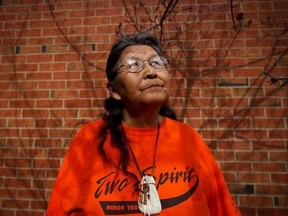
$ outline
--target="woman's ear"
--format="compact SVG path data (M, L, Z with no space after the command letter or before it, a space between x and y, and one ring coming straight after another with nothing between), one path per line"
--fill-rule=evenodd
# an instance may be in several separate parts
M121 100L121 97L118 92L114 83L112 82L108 82L106 85L107 88L109 92L110 96L117 100Z

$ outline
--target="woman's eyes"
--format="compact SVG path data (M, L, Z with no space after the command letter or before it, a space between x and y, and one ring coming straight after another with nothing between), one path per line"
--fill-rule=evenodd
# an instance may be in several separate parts
M126 64L126 68L129 69L133 70L133 69L135 70L143 68L143 64L144 65L146 61L142 61L137 59L129 59ZM147 60L149 63L149 65L159 69L164 67L165 65L163 61L159 57L155 57L149 60Z
M128 68L139 67L139 63L135 62L131 63L128 64Z
M131 62L128 64L128 68L139 67L140 66L139 62L135 61L136 62Z
M151 63L149 64L157 66L161 65L161 62L157 60L154 60L149 62Z

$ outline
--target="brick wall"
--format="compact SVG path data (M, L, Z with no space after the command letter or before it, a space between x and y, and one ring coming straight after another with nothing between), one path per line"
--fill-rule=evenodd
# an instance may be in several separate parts
M173 77L171 95L171 104L177 112L179 119L191 125L197 129L211 148L223 172L237 204L245 216L254 215L261 216L288 215L288 128L288 92L281 79L272 86L270 76L276 78L288 76L288 57L287 53L288 37L288 2L284 0L256 0L234 1L233 13L234 17L234 26L231 12L230 1L214 0L188 0L180 1L164 26L163 44L171 64L171 73ZM160 7L156 12L157 0L142 1L148 6L142 7L138 2L135 15L131 1L126 1L126 8L121 0L63 0L0 0L0 174L0 215L43 215L58 171L67 148L75 132L84 123L97 118L102 109L102 103L107 95L104 69L107 52L116 38L115 30L134 32L136 27L146 28L155 22L155 14L163 14L164 8ZM269 76L263 76L265 70ZM122 26L118 28L120 21Z

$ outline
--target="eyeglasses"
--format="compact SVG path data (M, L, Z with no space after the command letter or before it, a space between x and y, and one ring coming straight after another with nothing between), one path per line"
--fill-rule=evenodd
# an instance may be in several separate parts
M124 70L119 73L126 71L127 71L131 73L137 73L141 71L145 68L145 64L147 61L149 65L156 69L165 69L168 64L168 63L167 59L161 56L156 56L148 60L142 61L142 60L135 58L131 58L126 61L126 64L122 64L117 70L116 72L118 72L123 66L124 68Z

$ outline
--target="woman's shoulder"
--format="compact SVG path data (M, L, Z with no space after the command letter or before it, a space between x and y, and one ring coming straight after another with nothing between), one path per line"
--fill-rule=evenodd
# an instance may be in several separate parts
M98 134L100 130L104 123L104 121L101 117L100 119L92 120L94 121L88 122L86 123L81 126L77 133L77 136L85 136L87 138L91 137L95 138L95 134Z
M100 138L99 134L100 132L101 125L105 122L101 119L97 119L87 123L83 124L77 132L72 141L70 145L70 152L77 152L77 154L80 154L80 152L86 152L90 149L97 148L95 148L95 145L98 145Z
M194 128L188 124L183 122L167 118L165 118L165 124L164 122L167 131L168 131L171 133L178 133L182 140L190 141L194 143L198 143L202 145L203 141L202 137L198 131Z
M165 123L164 124L170 128L175 128L175 127L179 128L180 131L184 131L184 132L186 131L193 132L193 133L197 131L191 126L186 123L185 123L181 121L172 119L165 117L164 119Z
M104 122L105 121L101 118L97 119L96 119L89 122L86 122L86 123L82 125L81 129L85 130L90 129L100 128L103 124Z

